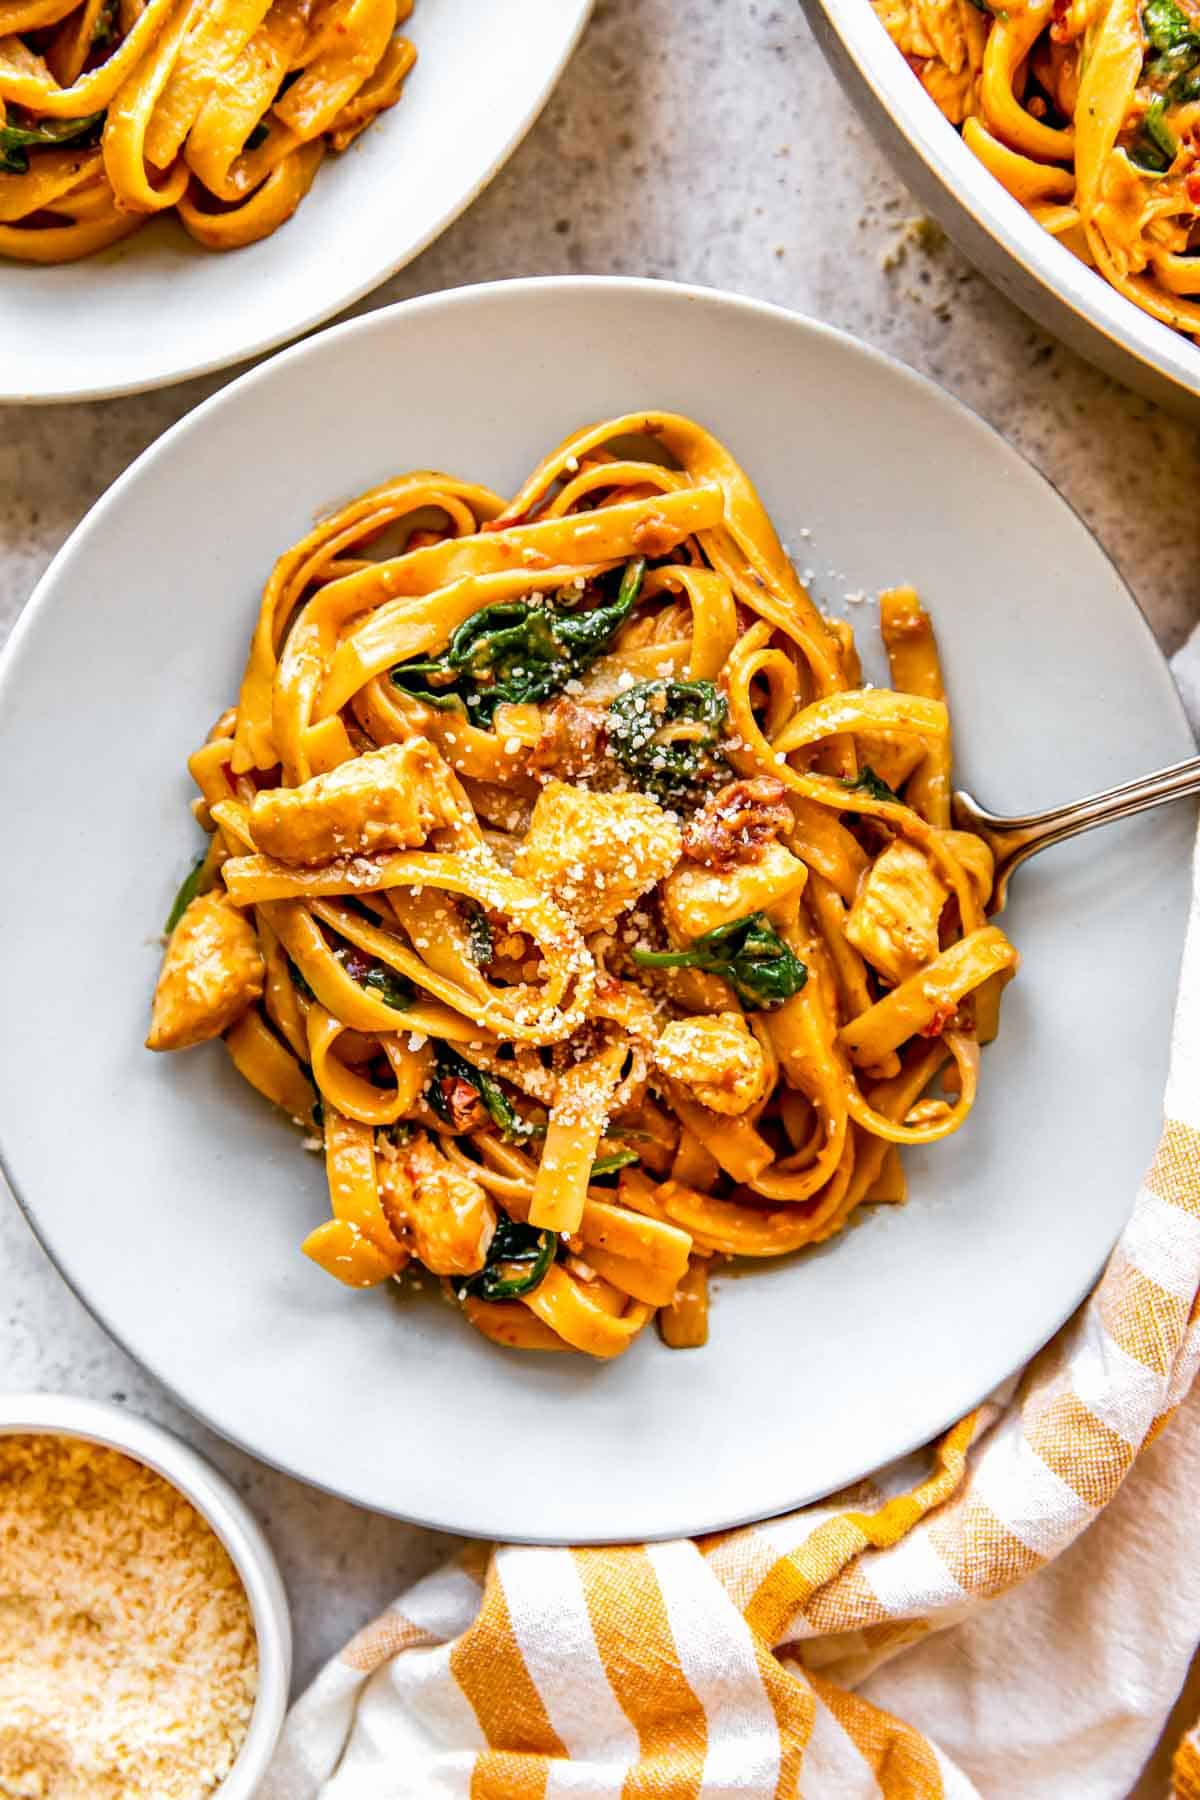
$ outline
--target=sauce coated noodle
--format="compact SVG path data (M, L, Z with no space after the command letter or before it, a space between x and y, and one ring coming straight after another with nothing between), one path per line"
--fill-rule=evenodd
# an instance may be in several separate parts
M926 90L980 160L1037 221L1138 307L1181 333L1200 334L1200 33L1200 10L1192 0L1019 0L1003 6L984 0L871 0L877 15Z
M0 0L0 255L45 265L84 258L133 233L153 215L174 210L191 237L211 250L235 249L266 237L290 217L308 191L327 150L343 151L380 112L396 104L416 53L401 30L413 0Z
M687 418L646 412L578 430L546 458L511 499L436 472L399 476L342 508L280 558L266 586L238 698L190 761L209 847L179 907L156 993L150 1047L176 1050L221 1034L241 1075L320 1138L332 1215L304 1240L307 1255L350 1286L371 1286L418 1264L442 1279L471 1325L505 1346L617 1356L654 1316L672 1347L705 1341L708 1273L728 1257L775 1257L839 1233L862 1203L903 1200L902 1148L942 1140L965 1122L1015 951L986 915L993 873L985 844L950 827L950 727L932 625L911 589L882 594L879 615L893 687L863 687L851 631L814 609L748 479L723 446Z

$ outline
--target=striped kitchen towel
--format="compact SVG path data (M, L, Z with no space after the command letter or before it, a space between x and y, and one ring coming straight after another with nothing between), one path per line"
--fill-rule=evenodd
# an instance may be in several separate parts
M979 1787L960 1757L858 1691L875 1671L1061 1556L1108 1505L1189 1390L1200 1358L1200 924L1194 908L1187 941L1163 1136L1130 1221L1093 1296L1012 1387L957 1423L937 1444L818 1506L703 1540L602 1549L473 1548L408 1592L333 1659L294 1708L262 1800L423 1800L436 1795L498 1800L561 1795L679 1800L692 1796L965 1796L1035 1792L1034 1785ZM1057 1679L1052 1646L1021 1646L1047 1746L1095 1728L1096 1714L1082 1707L1094 1645L1068 1679ZM1049 1794L1124 1796L1093 1773L1088 1782L1037 1788ZM1178 1793L1196 1796L1197 1745L1179 1750ZM1138 1681L1137 1632L1118 1689Z
M333 1659L294 1708L260 1800L559 1800L722 1800L728 1796L981 1800L1125 1800L1169 1710L1200 1633L1200 1562L1193 1541L1200 1510L1200 1404L1180 1409L1200 1363L1200 910L1192 901L1160 1144L1127 1226L1092 1297L1017 1379L928 1448L825 1502L764 1523L694 1541L584 1550L474 1546L405 1594ZM1200 1727L1180 1743L1173 1778L1179 1800L1200 1800ZM1154 1442L1178 1408L1182 1412L1165 1442Z

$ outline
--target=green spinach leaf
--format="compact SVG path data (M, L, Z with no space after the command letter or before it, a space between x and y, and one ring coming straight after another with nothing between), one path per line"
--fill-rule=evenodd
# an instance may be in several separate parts
M412 1005L415 995L414 987L395 971L353 945L341 944L334 952L336 958L348 975L361 987L377 996L388 1006L398 1010L405 1010Z
M1161 174L1168 171L1175 159L1178 149L1177 139L1165 120L1166 99L1160 95L1150 103L1143 118L1138 139L1129 154L1134 163L1148 172Z
M484 1268L460 1283L457 1290L460 1298L469 1295L487 1301L496 1301L520 1297L535 1290L545 1277L555 1258L558 1242L556 1234L550 1229L541 1229L501 1216L489 1247Z
M205 855L201 854L178 888L164 925L164 934L169 935L179 922L191 901L197 896L202 872L206 859Z
M878 802L900 803L899 795L868 766L864 766L855 778L842 778L841 785L851 792L862 792Z
M472 722L488 728L500 703L533 703L560 693L568 681L586 672L633 609L640 591L646 560L639 558L627 564L615 600L588 608L570 607L549 600L503 602L482 609L457 628L443 657L413 659L395 666L390 673L394 684L429 705L464 708Z
M600 1177L611 1175L623 1168L638 1162L638 1153L631 1149L625 1149L594 1159L588 1179L593 1181Z
M608 744L617 762L645 791L665 803L684 800L717 766L713 753L728 718L727 701L709 680L683 681L653 680L640 682L617 696L610 704L607 721Z
M27 174L29 166L28 150L32 147L62 146L70 144L81 144L83 140L98 134L105 117L103 111L75 119L27 118L19 108L10 107L6 120L0 127L0 173Z
M1195 37L1189 17L1173 0L1148 0L1142 12L1142 23L1150 48L1162 53L1177 48Z
M685 950L656 952L633 949L631 958L638 966L650 968L693 967L724 977L747 1008L768 1010L781 1004L802 989L809 975L805 964L798 959L760 911L706 932Z

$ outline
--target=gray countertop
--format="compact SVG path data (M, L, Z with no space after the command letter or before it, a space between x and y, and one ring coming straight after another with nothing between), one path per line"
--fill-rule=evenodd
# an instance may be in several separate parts
M645 274L731 288L823 318L894 354L938 381L1001 430L1068 497L1115 559L1168 652L1179 646L1200 615L1200 437L1083 364L1031 325L915 216L915 206L848 109L795 6L724 0L600 0L581 47L541 120L490 189L440 241L358 310L445 287L527 273ZM179 1430L231 1476L249 1499L277 1547L294 1607L300 1681L366 1618L445 1551L451 1540L355 1509L274 1472L211 1437L111 1343L59 1280L6 1195L0 1203L0 1380L6 1388L60 1389L121 1402ZM6 633L50 558L93 501L143 448L223 381L216 376L129 400L42 410L5 409L0 432L0 637Z

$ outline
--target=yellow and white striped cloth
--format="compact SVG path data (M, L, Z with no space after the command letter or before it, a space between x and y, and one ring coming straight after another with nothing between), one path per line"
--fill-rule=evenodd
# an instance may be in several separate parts
M974 1775L943 1746L937 1692L923 1696L924 1732L877 1704L882 1667L916 1666L933 1633L953 1626L947 1644L969 1632L982 1604L1060 1557L1109 1504L1187 1393L1200 1357L1200 912L1193 899L1161 1141L1128 1225L1093 1296L1022 1375L929 1448L826 1502L762 1524L693 1541L602 1549L469 1548L454 1563L417 1584L329 1664L294 1709L261 1800L560 1800L716 1800L803 1795L805 1800L1056 1795L1122 1800L1174 1696L1169 1686L1131 1772L1106 1753L1117 1715L1154 1710L1136 1694L1143 1654L1129 1612L1089 1613L1081 1600L1088 1583L1116 1588L1114 1556L1154 1569L1163 1593L1184 1583L1159 1516L1132 1516L1072 1578L1093 1640L1075 1644L1069 1675L1058 1668L1044 1629L1013 1733L1040 1734L1040 1773ZM937 1681L963 1684L973 1707L988 1675L971 1664L983 1653L1010 1663L1031 1651L1028 1629L1010 1619L990 1650L967 1652L949 1677L943 1657ZM1104 1665L1096 1634L1131 1637L1109 1710L1087 1707L1088 1657ZM1200 1800L1200 1741L1191 1733L1176 1755L1176 1793ZM1162 1679L1179 1685L1188 1659L1177 1647ZM1160 1639L1169 1627L1155 1614L1138 1627ZM1161 1511L1177 1521L1187 1496Z
M1200 1800L1200 1725L1196 1725L1183 1739L1175 1756L1173 1776L1173 1788L1178 1800Z

